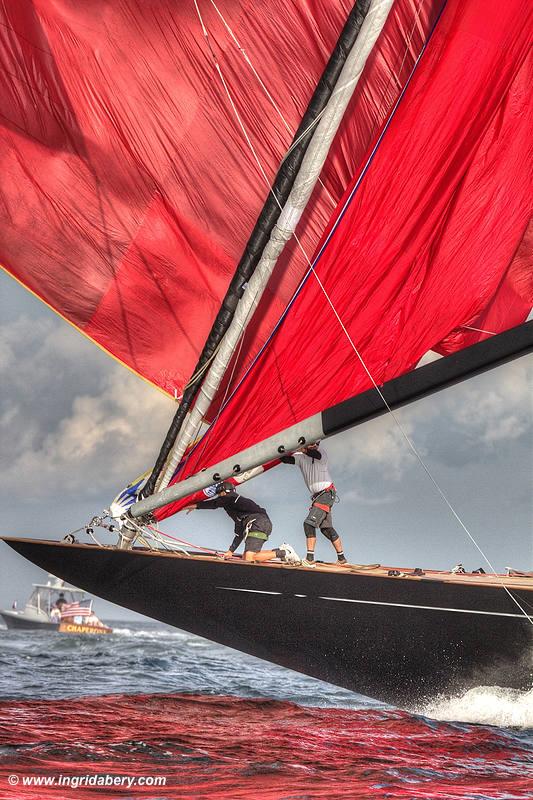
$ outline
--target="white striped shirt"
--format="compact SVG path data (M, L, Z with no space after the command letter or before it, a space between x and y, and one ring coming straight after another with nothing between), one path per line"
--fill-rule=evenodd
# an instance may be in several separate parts
M332 485L332 481L328 466L328 459L326 451L320 447L321 459L314 459L310 456L298 450L292 454L301 471L305 482L311 495L315 494L326 489Z

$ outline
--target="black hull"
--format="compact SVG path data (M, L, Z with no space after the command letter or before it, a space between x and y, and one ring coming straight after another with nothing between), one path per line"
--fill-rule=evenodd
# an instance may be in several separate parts
M98 596L161 621L269 661L401 707L434 697L438 693L450 694L479 685L494 685L528 690L532 683L533 626L520 612L502 586L458 583L431 578L404 578L286 568L279 565L251 565L138 551L121 551L87 545L66 545L35 540L5 539L8 544L31 562ZM533 587L513 588L513 593L522 604L532 605Z
M5 623L7 628L13 630L20 630L57 631L59 627L59 624L48 622L41 622L25 619L20 616L11 616L7 614L0 614Z

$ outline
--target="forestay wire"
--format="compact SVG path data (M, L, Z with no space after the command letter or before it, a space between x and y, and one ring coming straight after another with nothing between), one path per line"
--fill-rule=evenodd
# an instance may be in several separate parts
M338 322L353 351L405 441L432 484L454 518L485 561L492 573L499 581L513 602L520 610L526 619L533 625L533 620L510 590L468 528L433 474L386 399L366 364L315 269L317 263L332 237L371 163L409 84L446 4L445 0L434 24L416 59L404 86L388 116L381 133L350 194L346 201L313 263L298 236L293 232L294 238L308 265L308 270L271 335L250 366L249 370L264 351L311 273L312 273ZM194 1L200 23L216 68L246 142L271 193L282 210L281 204L273 191L264 168L239 115L218 61L209 41L209 35L201 15L197 0ZM413 25L408 38L402 62L403 66L420 13L423 0L420 0ZM277 107L272 98L272 103L278 111ZM223 407L222 403L217 420ZM260 79L254 68L254 74Z

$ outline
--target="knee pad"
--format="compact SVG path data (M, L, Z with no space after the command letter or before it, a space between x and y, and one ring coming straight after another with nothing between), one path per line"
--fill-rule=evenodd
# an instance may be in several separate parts
M322 528L321 531L324 536L333 543L334 542L339 539L339 536L335 529L331 527L326 527L328 528Z
M304 530L305 536L307 539L312 538L316 538L316 532L315 527L308 523L309 522L304 522Z

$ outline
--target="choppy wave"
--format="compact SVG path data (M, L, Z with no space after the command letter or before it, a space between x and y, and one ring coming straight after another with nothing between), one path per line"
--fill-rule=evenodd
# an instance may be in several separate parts
M165 776L166 788L97 793L106 800L112 797L211 800L279 800L285 798L344 800L355 798L419 798L425 800L531 800L533 769L531 761L531 737L489 727L432 721L397 710L314 708L273 700L162 694L129 696L118 695L63 701L0 702L0 731L4 731L0 753L0 786L7 786L7 776L57 775L78 776L88 775ZM0 795L15 800L61 800L73 796L78 800L95 798L95 790L78 787L75 795L53 787L30 789L19 784L16 793Z
M419 713L443 721L458 721L511 728L533 729L533 688L529 691L521 691L498 687L488 687L482 686L470 690L452 698L438 699L418 709Z
M278 800L288 798L328 800L399 798L426 800L531 800L533 796L533 693L481 687L449 700L437 699L412 713L401 711L157 623L119 623L112 637L63 637L57 634L0 631L0 713L0 800L106 800L117 797L133 800ZM19 785L12 792L6 782L9 775L59 775L75 776L111 774L121 776L165 775L166 789L119 790L30 788Z

